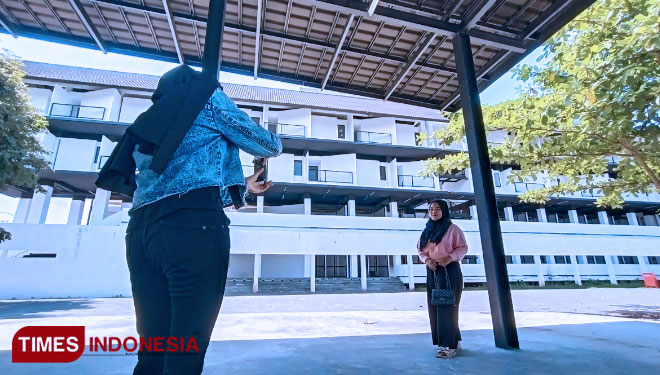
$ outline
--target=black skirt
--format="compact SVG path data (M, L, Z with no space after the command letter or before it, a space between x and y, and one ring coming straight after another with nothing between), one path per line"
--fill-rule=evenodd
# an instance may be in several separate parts
M461 335L458 322L459 305L463 287L463 280L461 268L459 262L453 262L445 267L438 266L437 273L440 288L446 288L446 281L445 272L448 272L450 283L453 290L456 296L456 302L455 306L435 306L431 304L431 291L435 286L434 271L427 267L427 303L432 336L432 340L434 345L455 349L461 339Z

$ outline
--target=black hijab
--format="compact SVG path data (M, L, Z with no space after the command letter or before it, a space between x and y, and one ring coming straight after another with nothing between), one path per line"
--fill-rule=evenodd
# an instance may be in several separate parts
M420 249L423 249L429 241L434 243L438 243L441 241L451 224L451 217L447 202L443 200L435 200L428 206L430 207L433 203L437 203L440 207L442 212L442 216L439 220L435 221L429 217L428 221L425 228L420 237Z
M135 121L126 131L99 173L96 183L98 187L132 196L137 187L135 180L135 172L136 166L132 156L135 146L139 145L139 151L146 154L153 155L149 168L158 174L162 173L176 150L198 115L216 88L220 87L218 81L185 65L181 65L165 73L160 79L157 88L152 96L152 106L139 116Z

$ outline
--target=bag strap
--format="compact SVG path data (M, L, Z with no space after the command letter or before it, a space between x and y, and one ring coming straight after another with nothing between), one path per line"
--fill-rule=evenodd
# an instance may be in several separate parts
M451 286L450 280L448 275L448 271L446 267L444 266L442 266L444 270L446 281L447 289L452 289ZM437 268L434 272L434 276L435 286L436 289L441 289L438 282L437 272Z

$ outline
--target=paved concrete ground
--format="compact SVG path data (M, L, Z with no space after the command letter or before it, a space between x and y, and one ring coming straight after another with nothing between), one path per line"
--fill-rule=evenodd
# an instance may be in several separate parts
M425 294L420 292L369 294L261 296L227 297L215 328L205 367L205 374L386 374L393 373L528 374L588 373L609 374L657 373L660 366L660 290L630 289L584 289L580 290L515 290L513 296L522 350L510 351L495 349L493 341L486 291L467 291L460 307L464 349L459 357L449 360L436 359L430 341ZM135 336L132 300L127 298L99 299L0 301L0 374L129 374L135 362L134 356L99 357L86 355L72 364L12 364L10 348L12 335L25 325L85 325L87 336Z

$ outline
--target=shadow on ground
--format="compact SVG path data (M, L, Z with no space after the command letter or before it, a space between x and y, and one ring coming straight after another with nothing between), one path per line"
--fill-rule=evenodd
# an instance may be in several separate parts
M52 312L61 312L73 310L91 309L96 304L88 299L72 300L68 299L66 300L31 300L9 301L4 301L0 302L0 319L18 319L41 318L52 316Z
M433 373L462 374L630 374L634 368L634 373L656 373L660 365L660 324L640 321L547 326L519 329L521 350L502 350L494 347L492 332L488 330L463 331L463 350L461 355L449 360L435 358L435 352L430 342L430 334L416 334L273 340L227 341L212 342L207 357L204 374L428 374ZM0 354L0 372L15 374L47 375L72 374L130 374L136 360L134 356L97 357L85 356L72 364L11 364L11 353L3 350Z

